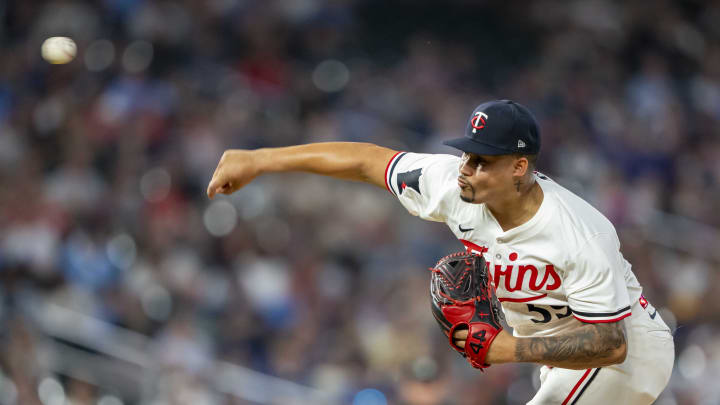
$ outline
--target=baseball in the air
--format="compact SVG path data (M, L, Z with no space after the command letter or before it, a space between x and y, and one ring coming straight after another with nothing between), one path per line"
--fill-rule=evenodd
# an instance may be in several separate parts
M64 64L73 60L76 55L77 47L75 43L71 38L65 37L50 37L43 42L41 49L41 55L46 61L52 64Z

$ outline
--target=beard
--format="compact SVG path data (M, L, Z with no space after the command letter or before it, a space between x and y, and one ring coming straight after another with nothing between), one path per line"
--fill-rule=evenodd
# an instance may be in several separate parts
M460 198L461 200L467 203L473 203L475 198L475 191L473 187L469 185L466 186L462 188L461 187ZM467 197L464 193L467 189L470 193L470 197Z

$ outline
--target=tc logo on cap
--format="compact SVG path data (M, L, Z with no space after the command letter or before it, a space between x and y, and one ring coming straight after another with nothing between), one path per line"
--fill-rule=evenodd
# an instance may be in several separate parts
M485 127L486 121L485 121L488 117L485 113L477 111L474 115L471 120L471 125L473 128L472 133L476 133L478 129L482 129Z

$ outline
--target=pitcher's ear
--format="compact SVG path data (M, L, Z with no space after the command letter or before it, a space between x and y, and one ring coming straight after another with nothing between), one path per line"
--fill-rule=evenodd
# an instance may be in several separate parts
M531 169L529 159L525 156L516 156L513 165L513 176L518 177L522 177L526 175Z

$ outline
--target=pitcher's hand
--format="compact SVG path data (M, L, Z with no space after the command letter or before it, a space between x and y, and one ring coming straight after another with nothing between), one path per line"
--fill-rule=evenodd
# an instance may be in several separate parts
M464 349L465 347L466 342L468 333L468 328L466 327L462 328L458 327L455 331L453 335L453 340L455 344Z
M212 199L217 193L230 194L238 190L250 182L259 175L259 169L256 163L257 157L254 151L242 150L226 150L223 154L211 179L207 189L207 196Z

